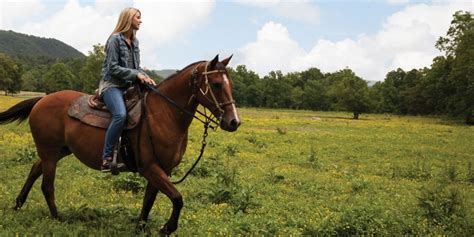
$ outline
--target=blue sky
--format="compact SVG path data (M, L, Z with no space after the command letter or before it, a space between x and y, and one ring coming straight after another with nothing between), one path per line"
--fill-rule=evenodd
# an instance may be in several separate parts
M329 1L283 0L251 1L247 0L219 1L124 0L120 1L98 0L93 1L73 0L24 0L20 1L2 0L0 4L0 28L43 37L56 38L87 54L94 44L104 43L116 23L119 12L126 6L135 6L141 10L143 23L139 32L142 60L142 66L152 69L180 69L195 61L209 59L219 53L222 59L233 53L232 67L242 64L263 76L271 70L280 70L284 72L301 71L315 66L325 72L332 72L348 67L354 70L356 74L367 80L383 80L386 73L399 67L407 70L429 66L433 57L442 54L433 47L439 36L445 35L455 10L473 11L473 0L456 1L436 0L431 1L385 0Z

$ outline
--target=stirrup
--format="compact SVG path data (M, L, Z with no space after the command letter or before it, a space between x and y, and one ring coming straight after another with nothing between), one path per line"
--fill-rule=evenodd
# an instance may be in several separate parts
M126 167L127 166L123 163L114 163L110 162L106 164L101 166L101 172L106 173L113 171L111 170L113 169L117 169L117 172L121 170L124 171L127 169L122 169Z
M123 163L117 163L118 151L120 150L121 142L121 138L120 136L117 144L114 150L112 162L110 163L109 164L112 175L119 175L120 171L118 170L122 168L125 166Z

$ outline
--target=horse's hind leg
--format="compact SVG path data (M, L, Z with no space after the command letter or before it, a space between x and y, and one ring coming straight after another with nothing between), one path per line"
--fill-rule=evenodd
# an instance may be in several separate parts
M37 148L38 154L41 159L41 165L43 177L41 188L46 201L50 211L51 216L55 219L59 219L59 218L55 202L54 185L55 176L57 163L60 159L72 153L70 151L67 147L62 147L42 145L37 144Z
M14 208L14 210L16 210L20 209L25 202L30 191L34 183L42 173L42 164L41 166L42 161L38 159L32 167L27 179L20 193L19 194L16 199L16 204Z
M42 163L43 179L41 187L43 193L50 211L51 217L55 219L59 218L56 205L55 203L54 184L55 175L56 171L57 160L43 160Z

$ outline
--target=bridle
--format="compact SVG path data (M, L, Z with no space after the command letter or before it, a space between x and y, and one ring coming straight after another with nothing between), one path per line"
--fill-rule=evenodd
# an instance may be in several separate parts
M202 64L199 64L194 68L190 78L190 84L193 88L192 90L193 92L188 103L194 98L197 98L196 92L200 92L203 97L207 99L210 103L214 105L215 109L213 111L218 110L220 116L216 119L219 121L221 120L224 113L224 109L223 108L230 105L235 104L235 100L231 100L219 103L217 100L215 95L209 83L208 75L219 73L227 74L227 70L223 69L219 69L208 71L209 61L207 61L205 67L204 72L199 74L198 67ZM205 78L199 83L201 77ZM204 90L200 85L204 84ZM206 95L210 94L211 99Z

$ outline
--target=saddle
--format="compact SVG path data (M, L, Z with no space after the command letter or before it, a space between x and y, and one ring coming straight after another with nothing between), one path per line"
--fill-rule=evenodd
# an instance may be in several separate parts
M133 86L125 91L124 96L125 104L127 112L127 121L118 143L115 148L111 165L113 175L118 175L120 171L127 171L136 172L138 171L128 135L128 131L124 131L136 127L140 120L142 109L142 102L141 100L138 86ZM96 127L106 129L110 123L111 119L111 115L98 93L98 91L93 95L84 95L72 102L68 110L68 115L79 120L85 124ZM125 163L117 163L120 161Z
M68 115L79 120L84 123L96 127L106 129L110 123L111 119L111 115L97 91L94 95L84 95L72 102L68 110ZM139 89L137 86L131 86L124 94L125 104L127 111L127 122L123 129L128 130L134 128L139 123L142 111Z

